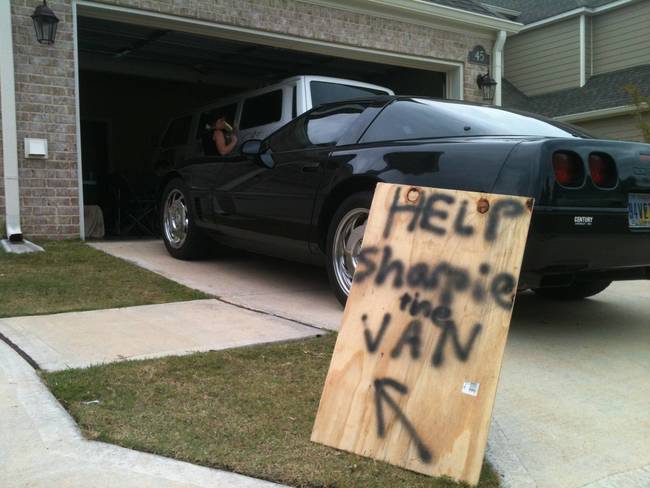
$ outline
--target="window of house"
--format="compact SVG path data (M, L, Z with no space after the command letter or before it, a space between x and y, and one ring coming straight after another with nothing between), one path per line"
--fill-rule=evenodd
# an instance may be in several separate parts
M162 142L162 147L171 147L186 144L189 134L192 116L188 115L176 119L172 121L166 132Z
M242 111L240 123L240 129L244 130L249 128L262 126L271 123L280 121L282 117L282 100L283 102L282 90L276 90L271 92L256 96L245 100Z

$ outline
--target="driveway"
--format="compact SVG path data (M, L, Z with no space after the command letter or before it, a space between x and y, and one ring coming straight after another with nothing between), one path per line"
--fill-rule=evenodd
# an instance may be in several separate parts
M207 261L181 261L170 258L161 241L121 241L92 243L93 247L132 262L192 288L200 290L235 304L322 328L337 330L342 316L342 309L330 291L325 270L295 263L232 251L225 256Z
M488 457L503 475L505 487L575 487L604 488L609 487L648 488L650 481L650 281L617 283L598 296L585 301L561 303L544 300L530 293L520 295L517 299L498 389L489 444ZM128 260L179 282L215 295L228 302L300 323L337 330L343 311L329 291L326 275L322 270L272 259L238 253L202 262L183 262L170 258L159 241L96 243L94 247Z

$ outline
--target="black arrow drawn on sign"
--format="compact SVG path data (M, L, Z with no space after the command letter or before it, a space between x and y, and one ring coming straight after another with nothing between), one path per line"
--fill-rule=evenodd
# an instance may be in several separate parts
M404 385L391 378L384 378L374 380L377 423L377 433L380 438L385 437L385 427L382 400L390 406L414 441L420 457L423 462L428 463L432 461L432 453L424 444L418 435L415 429L398 405L388 394L384 388L391 387L403 395L408 392L408 388Z

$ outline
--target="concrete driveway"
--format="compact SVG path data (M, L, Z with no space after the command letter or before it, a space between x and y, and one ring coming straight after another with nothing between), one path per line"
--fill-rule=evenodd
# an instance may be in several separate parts
M488 457L503 475L505 486L550 488L579 487L604 487L646 488L650 486L650 281L617 283L597 297L580 302L562 303L547 301L529 293L518 296L500 380L490 435ZM321 270L277 260L237 253L203 262L181 262L169 257L159 241L96 243L95 247L133 262L179 282L215 295L228 302L293 321L336 330L343 312L329 291L326 274Z

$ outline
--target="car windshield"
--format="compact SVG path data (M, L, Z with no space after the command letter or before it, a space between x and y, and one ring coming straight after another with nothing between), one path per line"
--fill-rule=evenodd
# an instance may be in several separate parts
M334 102L363 97L378 95L385 95L389 93L385 90L375 89L366 87L356 86L330 82L316 81L311 81L310 85L312 101L312 106L316 106L327 103Z
M361 142L373 142L387 140L401 140L446 137L481 136L529 136L571 138L589 138L589 135L569 126L528 115L495 108L424 99L411 99L407 100L397 100L383 110L364 135Z

